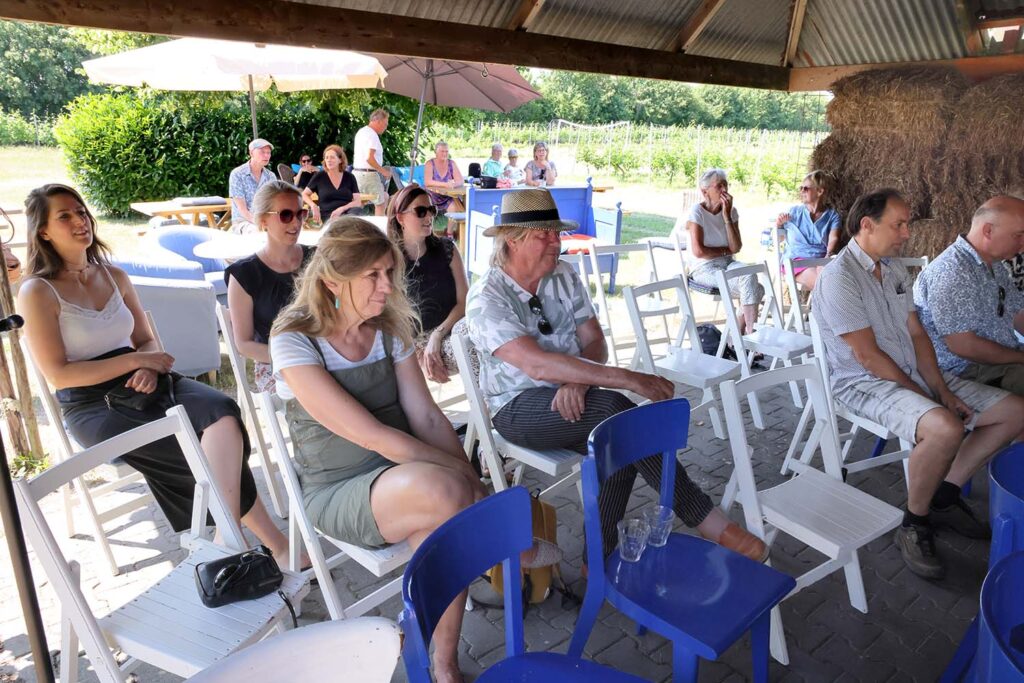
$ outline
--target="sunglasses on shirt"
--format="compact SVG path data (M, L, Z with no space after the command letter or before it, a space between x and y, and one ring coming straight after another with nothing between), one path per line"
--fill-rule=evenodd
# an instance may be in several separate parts
M271 211L266 213L279 216L282 223L291 224L297 216L301 223L308 217L308 209L302 209L297 211L290 209L286 209L281 211Z
M552 326L545 316L543 310L541 303L538 297L535 295L529 299L528 304L530 311L536 315L540 316L537 327L538 331L543 335L550 335L554 331Z
M415 213L416 217L420 219L424 218L428 213L433 216L437 216L437 209L434 205L423 206L421 205L404 211L401 213Z
M998 289L998 298L997 317L1003 317L1005 312L1005 305L1006 291L1001 285Z

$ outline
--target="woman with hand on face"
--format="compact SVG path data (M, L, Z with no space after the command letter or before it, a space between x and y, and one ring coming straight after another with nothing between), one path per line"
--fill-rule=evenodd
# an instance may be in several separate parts
M545 142L537 142L533 149L533 159L525 167L525 184L536 187L549 187L554 185L557 178L557 170L555 164L548 159L548 148Z
M446 142L442 141L435 146L435 158L428 160L425 165L424 172L424 184L430 195L431 201L439 213L444 213L452 202L453 197L435 191L441 189L453 189L464 185L464 179L457 165L449 156L449 147Z
M305 508L313 524L331 537L370 549L407 540L414 549L441 524L486 494L451 425L432 398L415 359L413 345L415 314L404 293L404 259L399 249L375 225L353 216L330 220L314 254L301 277L295 299L279 316L272 331L271 351L279 395L286 401L286 414L300 474ZM450 683L463 681L458 668L458 640L465 600L465 592L446 610L434 635L436 646L433 658L435 680Z
M87 448L152 420L162 418L170 405L184 405L208 460L215 481L233 514L282 560L287 557L288 541L272 522L257 494L254 478L247 464L249 442L237 404L219 390L170 372L175 359L160 350L130 279L122 270L109 264L107 247L96 237L94 218L75 189L51 183L31 191L26 201L29 247L27 277L19 292L18 306L26 321L25 332L34 360L56 392L69 433ZM190 528L195 480L175 438L168 438L143 446L124 456L124 461L143 474L155 498L175 532ZM126 388L136 393L153 395L153 403L144 409L106 403L106 393Z
M699 284L710 287L718 287L715 273L721 270L748 265L736 260L735 255L743 248L738 221L738 213L733 205L733 197L729 192L726 172L722 169L709 169L700 177L699 186L703 200L692 207L687 218L686 227L689 234L689 277ZM754 274L730 280L730 289L739 297L743 312L742 329L743 334L753 331L759 304L765 292Z
M333 144L325 148L323 156L323 169L313 175L302 194L303 200L312 207L313 216L316 221L325 221L362 207L362 203L358 196L360 190L353 174L345 170L348 165L347 155L340 146ZM317 200L313 201L312 196L315 192Z
M795 260L803 258L820 258L834 255L838 252L841 232L841 222L838 212L830 206L835 186L834 177L827 172L816 170L808 174L801 183L799 190L802 203L791 208L789 212L778 215L776 224L777 228L786 230L786 256ZM813 290L817 279L823 267L801 268L794 265L795 279L809 290Z
M273 371L270 364L269 341L270 331L278 314L293 297L296 277L308 261L315 248L298 244L298 238L307 213L302 207L301 195L296 188L282 181L273 181L261 187L254 196L252 212L254 222L267 236L266 245L257 254L237 260L226 268L224 276L228 287L228 303L236 346L242 355L254 360L255 391L274 391Z
M436 209L431 205L429 194L417 184L410 184L392 199L388 208L388 237L402 249L408 298L419 313L420 331L415 343L420 364L426 377L430 380L443 383L449 381L449 375L457 372L451 340L452 331L465 333L465 307L468 284L462 259L452 239L434 236L432 229Z

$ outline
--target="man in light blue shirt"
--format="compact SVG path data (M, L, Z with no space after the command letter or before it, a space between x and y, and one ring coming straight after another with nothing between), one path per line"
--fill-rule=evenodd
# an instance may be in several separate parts
M497 178L502 176L503 172L502 155L503 157L503 147L500 143L496 142L492 145L491 152L491 156L484 164L482 170L482 175Z
M1013 283L1011 275L1001 262L1024 250L1024 200L1006 196L997 196L984 203L975 213L968 236L960 237L923 270L915 285L914 298L923 324L933 342L940 367L961 377L997 386L1018 395L1024 395L1024 351L1017 333L1024 330L1024 295Z

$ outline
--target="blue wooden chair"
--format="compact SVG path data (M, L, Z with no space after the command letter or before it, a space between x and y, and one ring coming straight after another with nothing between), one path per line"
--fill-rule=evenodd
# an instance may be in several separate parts
M659 452L663 455L661 505L671 505L677 450L686 446L690 411L689 402L682 398L639 406L610 417L595 428L589 439L589 456L583 460L583 497L589 571L588 588L567 654L579 658L605 599L640 625L663 635L673 642L673 683L697 680L699 658L716 659L749 629L752 634L754 681L768 681L769 613L795 586L795 579L708 541L684 534L671 534L665 547L647 549L637 563L622 562L617 549L604 559L598 505L599 486L622 467Z
M982 586L977 655L974 680L980 683L1024 683L1024 593L1019 589L1024 581L1024 552L1016 552L1002 558L992 566Z
M529 494L525 488L513 487L482 500L458 514L433 532L416 551L406 567L402 591L404 608L400 616L400 624L405 637L403 657L410 683L430 683L428 650L431 637L438 621L453 599L473 581L493 565L503 561L506 646L506 658L491 667L476 679L480 683L491 681L557 681L563 683L582 681L601 683L642 683L642 679L577 658L550 652L526 653L524 649L519 555L533 543Z

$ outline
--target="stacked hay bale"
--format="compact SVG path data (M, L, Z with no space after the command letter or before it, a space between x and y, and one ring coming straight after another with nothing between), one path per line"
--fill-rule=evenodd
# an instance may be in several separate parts
M815 149L810 162L811 167L829 171L837 177L839 187L834 203L844 217L857 196L865 192L885 187L895 187L903 193L911 206L912 220L930 218L940 161L945 153L945 137L956 112L959 100L968 87L966 79L953 68L911 67L861 72L837 81L832 88L835 97L828 106L826 116L834 132ZM907 254L917 253L913 245ZM934 230L936 225L930 224L925 229Z

